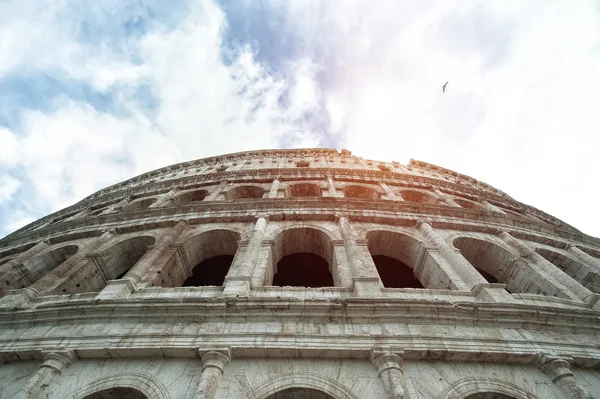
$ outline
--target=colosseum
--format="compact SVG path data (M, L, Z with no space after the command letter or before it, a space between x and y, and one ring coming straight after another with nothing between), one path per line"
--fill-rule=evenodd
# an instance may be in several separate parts
M0 398L295 399L587 399L600 397L600 240L581 233L577 229L474 178L428 163L412 160L407 165L369 160L335 148L251 151L212 157L164 167L101 190L74 205L36 221L0 240Z

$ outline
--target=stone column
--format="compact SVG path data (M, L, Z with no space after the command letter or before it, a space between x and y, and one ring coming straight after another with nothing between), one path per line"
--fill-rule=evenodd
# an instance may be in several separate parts
M127 205L132 200L132 196L127 196L120 201L110 206L101 212L98 216L117 212L119 210Z
M570 291L571 295L568 296L572 299L577 299L586 300L593 296L593 293L583 286L578 282L565 273L559 268L544 258L523 242L515 238L505 231L499 231L498 236L511 247L517 250L520 255L526 259L536 267L539 274L559 290L565 289L565 291ZM568 295L570 292L563 292Z
M600 271L600 260L590 255L584 251L575 246L576 245L569 244L566 249L580 259L587 264L591 265L597 270L595 271Z
M278 191L280 184L279 176L273 180L267 198L277 198Z
M327 185L330 198L331 197L339 197L342 195L339 195L334 185L333 179L331 175L328 175L327 178Z
M486 208L487 209L493 212L503 214L505 215L508 214L498 207L490 203L486 200L485 199L481 199L480 201Z
M18 390L15 399L37 399L47 397L48 393L46 390L48 387L65 368L69 366L76 357L73 351L68 351L63 350L59 351L54 351L46 353L43 363L37 371L22 388Z
M172 198L178 193L178 189L173 189L171 190L165 194L159 197L155 203L151 204L148 208L156 208L165 207L170 205L173 203Z
M203 365L202 368L202 373L193 399L214 399L219 383L225 367L230 361L230 356L216 351L210 351L203 354L201 357Z
M399 355L390 351L384 351L380 352L373 352L371 358L372 363L378 373L379 377L382 381L387 394L387 399L409 399L409 395L407 389L402 369L403 361Z
M398 201L404 201L404 199L396 194L386 183L381 182L380 184L381 188L385 191L387 199Z
M204 201L214 201L221 193L221 192L225 190L229 183L228 181L222 181L214 190L214 191L209 193L205 198Z
M268 221L268 215L260 215L257 220L251 237L245 250L241 256L239 264L232 267L225 279L225 284L224 295L230 295L235 296L239 295L248 296L250 292L253 273L255 267L259 256L261 245L266 229Z
M179 221L176 225L167 231L159 243L148 247L147 251L137 263L119 280L111 280L107 282L107 286L100 292L96 298L102 300L108 299L111 300L121 298L133 292L152 269L163 254L181 235L188 227L188 224L184 221Z
M363 259L360 250L354 237L350 223L347 217L343 216L338 216L338 222L341 230L347 257L349 262L352 275L353 290L358 296L369 295L378 295L381 291L381 282L377 271L372 261L368 265Z
M535 360L539 369L551 378L553 383L561 389L569 399L598 399L600 396L590 394L579 382L570 369L569 361L573 360L568 357L547 355L548 354L542 354Z
M460 277L461 281L454 282L458 289L471 291L477 284L486 284L488 283L466 259L461 255L459 251L450 246L433 228L429 223L420 221L418 229L428 241L438 252L453 268L456 273Z
M434 188L433 190L439 198L443 200L446 204L448 206L461 208L461 206L453 200L451 196L443 192L437 188Z

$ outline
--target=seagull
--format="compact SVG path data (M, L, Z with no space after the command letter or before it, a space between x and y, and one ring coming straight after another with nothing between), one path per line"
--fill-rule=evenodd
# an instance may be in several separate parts
M447 84L450 82L448 80L442 87L443 93L445 93Z

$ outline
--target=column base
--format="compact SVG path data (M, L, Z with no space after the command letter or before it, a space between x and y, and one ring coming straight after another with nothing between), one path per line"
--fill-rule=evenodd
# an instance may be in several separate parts
M593 310L598 311L600 311L600 294L594 294L588 298L586 298L587 306Z
M223 293L223 296L228 297L249 297L251 290L251 277L247 276L233 276L229 277L226 277L225 285Z
M380 279L376 277L366 277L360 278L352 278L352 290L355 295L360 297L377 296L382 296Z
M126 279L121 279L117 280L112 280L108 281L106 286L96 297L97 300L115 300L124 298L129 297L132 293L136 291L137 286L132 280Z
M36 289L30 288L21 288L23 289L9 290L0 299L0 308L23 308L39 295Z
M474 286L471 291L474 294L478 301L487 302L494 302L511 303L516 301L512 296L505 288L507 284L489 283L481 283Z

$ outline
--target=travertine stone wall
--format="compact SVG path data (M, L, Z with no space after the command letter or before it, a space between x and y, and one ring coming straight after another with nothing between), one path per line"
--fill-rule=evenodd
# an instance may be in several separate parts
M276 398L291 393L335 398L429 398L486 399L494 397L551 399L600 397L600 241L477 180L437 166L413 160L407 165L361 159L346 150L309 149L260 151L226 155L170 166L107 188L66 209L41 219L0 241L0 397L99 398L134 392L146 398ZM323 258L334 285L326 287L273 286L273 280L283 257L307 252ZM233 257L222 285L182 286L195 270L220 255ZM387 287L380 277L380 255L392 260L396 271L411 274L425 288Z

